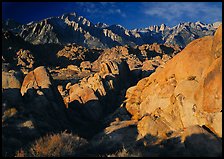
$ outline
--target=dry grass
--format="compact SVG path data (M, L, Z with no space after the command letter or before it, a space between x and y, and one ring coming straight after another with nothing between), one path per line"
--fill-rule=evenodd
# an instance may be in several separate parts
M20 150L16 153L16 157L53 157L70 156L74 155L79 148L87 144L87 141L84 139L70 133L68 133L65 131L59 134L47 135L35 141L35 142L31 147L26 150Z
M133 152L135 153L131 152L130 152L123 147L120 151L114 152L116 153L106 155L106 157L142 157L142 155L138 152Z

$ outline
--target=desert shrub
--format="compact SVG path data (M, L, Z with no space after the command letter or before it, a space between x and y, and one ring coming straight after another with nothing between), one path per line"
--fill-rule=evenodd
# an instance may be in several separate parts
M127 150L123 147L122 149L112 154L109 154L105 156L108 157L142 157L141 153L136 151L134 152L129 151Z
M20 150L16 153L16 157L53 157L70 156L74 155L76 152L77 151L87 144L87 142L85 139L81 138L78 136L71 133L67 133L65 130L64 132L56 134L47 135L35 141L30 147L25 150L22 149Z

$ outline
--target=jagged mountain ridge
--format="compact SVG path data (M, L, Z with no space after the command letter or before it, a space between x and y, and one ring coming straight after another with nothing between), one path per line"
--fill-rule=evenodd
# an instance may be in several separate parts
M183 48L189 43L193 40L207 35L213 35L219 23L208 24L204 24L200 22L190 22L180 23L173 27L169 27L164 24L159 25L161 26L154 25L147 28L129 30L120 25L108 25L104 23L100 23L94 24L83 16L80 16L75 13L67 13L57 17L52 17L44 19L38 22L33 22L23 25L18 26L17 29L13 28L14 32L19 34L24 40L34 44L59 43L59 44L76 43L83 46L90 48L98 47L99 48L108 48L119 45L128 45L132 46L145 44L149 43L172 44L177 44Z

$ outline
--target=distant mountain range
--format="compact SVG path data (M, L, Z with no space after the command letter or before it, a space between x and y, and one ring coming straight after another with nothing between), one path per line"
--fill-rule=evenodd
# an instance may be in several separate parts
M83 16L80 16L75 13L71 13L67 14L63 14L62 16L54 17L47 18L37 22L33 22L23 25L19 24L12 20L2 21L2 28L11 31L15 34L17 34L25 40L33 44L42 44L53 43L62 44L75 43L83 46L89 48L108 48L119 45L127 45L132 46L146 44L150 44L155 42L161 44L176 44L183 48L189 43L195 39L208 35L213 35L217 28L221 22L217 22L212 24L205 24L201 22L190 22L180 23L173 27L169 27L164 24L150 26L147 28L129 30L120 25L108 25L104 23L100 23L94 24Z

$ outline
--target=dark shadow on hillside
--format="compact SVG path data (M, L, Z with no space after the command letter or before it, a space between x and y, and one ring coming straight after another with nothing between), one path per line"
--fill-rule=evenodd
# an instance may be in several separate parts
M16 114L5 119L2 125L2 152L3 156L13 156L15 152L21 148L25 148L31 144L37 139L49 133L58 133L67 129L69 133L72 132L91 141L90 145L85 149L77 153L76 156L103 156L116 153L123 149L127 150L128 155L136 154L145 157L186 157L184 156L193 157L222 157L222 139L217 137L206 128L202 127L204 129L209 133L207 134L193 134L187 137L185 141L181 143L181 137L179 136L172 137L157 143L158 137L149 134L137 142L136 140L138 133L136 125L125 126L109 133L103 132L104 126L102 126L100 120L89 122L87 118L91 112L85 111L95 102L99 102L93 100L81 105L77 101L73 103L74 108L70 109L66 109L61 99L57 101L54 101L56 94L52 95L48 95L53 93L47 89L43 89L42 91L45 95L35 95L32 89L30 89L28 94L34 94L34 95L27 98L31 100L23 99L24 103L20 103L21 105L10 106L3 109L3 112L8 109L14 107L19 111ZM4 96L3 102L10 100ZM31 121L32 125L28 124L27 121ZM14 90L18 91L20 89L14 89L9 92ZM115 123L114 127L119 126ZM85 115L81 114L85 112Z
M139 141L140 145L139 145L134 149L140 152L142 152L142 156L145 157L197 157L221 157L222 155L222 143L221 138L211 138L211 136L209 136L214 134L209 134L209 135L201 133L202 134L193 134L185 138L184 142L181 142L181 136L172 137L162 141L158 143L160 144L151 145L150 142L151 135L146 135L143 139ZM142 145L143 143L147 143L146 146Z
M66 113L64 104L61 95L56 91L51 91L55 89L53 88L49 89L41 89L44 95L38 95L35 89L28 89L26 94L22 97L20 93L20 89L8 89L3 91L2 106L3 115L2 130L2 148L3 146L2 153L3 156L14 156L16 151L17 151L21 148L24 148L35 141L37 139L49 133L58 133L68 129L68 132L73 132L73 127L72 122L68 120Z
M165 46L166 45L162 45L160 46L163 51L164 52L169 55L171 55L175 50L173 48Z
M33 54L36 60L36 62L38 66L37 67L42 65L47 66L57 66L58 64L57 56L56 55L59 50L63 49L63 45L55 44L41 44L37 45L31 45L33 46L29 49L33 52Z
M108 157L108 155L112 155L113 157L131 157L129 156L142 157L222 157L222 142L221 138L214 138L210 136L213 134L203 134L205 133L197 134L193 134L189 136L181 143L181 136L170 137L170 138L164 140L160 140L157 136L154 136L149 134L137 141L136 140L137 134L137 130L136 126L129 126L124 128L119 129L109 134L103 133L98 134L92 139L91 143L88 148L84 150L77 153L77 156L86 157ZM119 156L119 152L123 150L127 151L123 154L121 153L122 156Z
M68 104L68 108L66 110L67 115L69 119L69 121L72 121L72 125L74 125L74 132L80 136L89 140L90 139L95 135L101 131L105 128L102 122L103 117L107 115L107 112L103 112L106 110L106 105L104 105L98 100L90 100L85 103L81 103L77 100L74 100L74 101Z
M68 66L69 65L74 65L79 66L80 64L83 60L80 59L70 60L66 57L65 56L61 56L59 57L58 57L57 61L57 65L61 67L59 68L63 68Z
M107 134L104 132L102 132L98 134L91 140L89 145L86 149L81 151L82 152L77 153L75 157L80 157L78 156L85 157L91 157L104 156L102 155L113 153L125 147L133 146L133 145L135 142L137 136L137 132L136 125L132 125L130 126L129 126L116 130L109 134Z
M126 77L120 77L116 76L106 75L104 79L102 79L102 82L104 86L106 94L104 95L100 94L99 91L95 91L95 95L97 96L98 100L90 100L84 103L81 101L81 97L79 100L75 100L72 102L68 103L68 108L67 113L71 121L76 122L75 126L76 125L77 127L77 125L81 126L83 131L78 132L79 135L86 138L90 139L97 133L103 130L107 124L107 122L105 125L104 119L118 108L119 108L125 99L126 90L132 85L133 85L137 84L133 80L131 76L127 75ZM88 131L89 127L91 127L91 132Z

